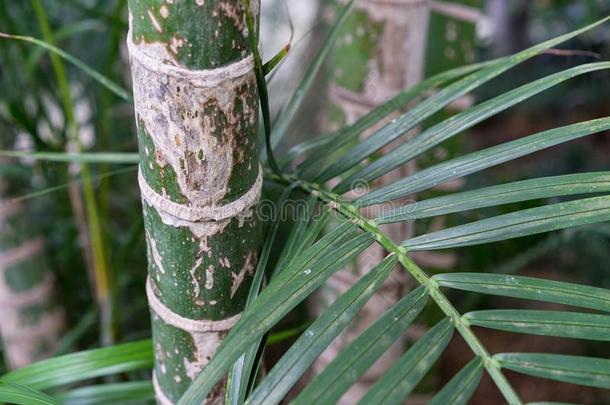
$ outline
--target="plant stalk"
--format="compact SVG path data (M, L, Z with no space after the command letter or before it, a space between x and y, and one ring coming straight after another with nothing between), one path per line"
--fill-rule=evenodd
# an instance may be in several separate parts
M250 49L245 9L242 0L187 1L162 3L152 0L129 0L130 30L128 36L140 157L139 183L142 196L148 263L147 292L151 314L155 359L153 378L157 400L161 404L174 404L206 365L229 330L238 320L246 301L262 242L261 226L255 214L262 187L262 169L259 164L257 147L258 97L254 61ZM222 380L208 396L209 403L219 403L224 397L226 382ZM250 13L258 20L259 1L251 1Z

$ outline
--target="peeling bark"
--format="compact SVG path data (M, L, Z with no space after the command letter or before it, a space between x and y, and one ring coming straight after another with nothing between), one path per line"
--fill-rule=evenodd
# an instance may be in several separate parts
M128 36L140 157L139 183L141 192L146 233L149 274L146 288L151 312L156 362L153 381L159 405L175 403L211 358L224 337L238 319L243 308L257 260L261 241L261 227L254 213L262 188L262 170L258 162L257 139L258 100L252 55L248 51L248 34L241 0L165 0L130 0L130 32ZM223 402L225 382L221 382L208 397L209 404ZM258 2L253 1L251 11L258 16Z

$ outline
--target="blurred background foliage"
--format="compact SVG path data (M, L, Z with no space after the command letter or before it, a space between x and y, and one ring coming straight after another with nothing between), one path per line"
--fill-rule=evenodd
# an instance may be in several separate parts
M17 199L26 202L31 220L46 239L46 253L57 278L70 329L61 346L63 352L100 346L99 310L93 297L92 278L83 250L83 243L68 193L71 170L78 174L80 168L61 163L15 159L0 166L0 175L13 185L5 200ZM483 18L475 24L448 21L444 16L432 16L426 70L428 76L454 66L500 56L591 22L610 13L610 2L603 0L566 1L562 0L466 0L457 2L480 8ZM146 258L135 166L102 164L91 167L108 263L111 273L117 341L128 341L149 336L149 319L143 287L146 274ZM2 38L0 42L0 138L5 149L60 151L71 150L68 121L62 104L61 91L49 54L31 45ZM509 272L567 280L610 288L610 225L602 225L462 249L455 270ZM443 146L441 157L478 149L559 125L610 115L610 81L606 70L574 78L485 122ZM126 88L131 87L124 39L127 31L127 8L125 0L42 0L54 43ZM294 38L289 56L273 75L270 84L272 111L277 115L302 76L306 63L319 46L330 20L315 1L284 0L263 0L261 31L266 60L288 42L294 24ZM83 150L105 152L134 152L137 148L131 105L103 88L72 66L65 64L67 79ZM527 178L533 171L539 176L607 169L610 138L599 135L470 176L462 187L466 189ZM574 52L541 55L496 79L472 96L481 101L528 81L586 61L610 59L610 25L581 36L564 46ZM0 7L0 32L44 38L41 22L30 1L1 2ZM315 90L291 128L291 143L310 138L320 133L317 117L325 105L323 73ZM451 225L538 205L532 201L449 216L445 222ZM573 352L604 356L598 344L585 342L571 343ZM305 325L307 314L302 308L285 327ZM491 303L462 299L460 311L471 307L486 308ZM486 340L498 342L489 347L497 347L508 334L490 331ZM431 154L418 161L421 168L436 162L439 157ZM444 364L454 364L451 355L459 359L459 348L450 352ZM434 378L444 379L454 371L447 369ZM587 391L588 399L604 401ZM425 124L431 126L440 116ZM438 315L430 312L430 321ZM476 41L461 40L476 37Z

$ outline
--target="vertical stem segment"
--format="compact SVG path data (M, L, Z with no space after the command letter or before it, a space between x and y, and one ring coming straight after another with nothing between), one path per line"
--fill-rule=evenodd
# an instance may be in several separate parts
M44 258L44 245L43 241L28 221L28 213L22 204L0 201L0 333L3 342L5 359L9 368L18 368L53 355L56 349L65 326L65 314L56 297L52 272Z
M129 0L130 30L128 37L140 155L139 183L142 196L149 267L149 276L146 287L151 311L156 364L153 378L158 402L164 404L175 403L210 359L227 332L237 321L245 303L261 244L260 226L254 213L262 189L262 170L258 162L257 139L258 102L253 58L249 51L246 15L241 0ZM222 381L208 398L210 403L223 399L225 385ZM259 1L252 1L251 12L258 17Z

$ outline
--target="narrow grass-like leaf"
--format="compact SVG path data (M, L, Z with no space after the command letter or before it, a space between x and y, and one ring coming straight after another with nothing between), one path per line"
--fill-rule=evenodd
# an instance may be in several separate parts
M308 67L302 80L297 87L295 92L286 105L277 121L272 133L271 140L272 147L276 147L284 135L293 118L301 104L307 92L313 83L328 54L333 47L343 25L347 19L355 5L356 0L351 0L343 9L334 25L322 43L323 44Z
M256 356L262 340L256 342L236 361L228 375L226 393L225 405L235 404L239 404L243 403L247 393L249 383L254 367ZM255 273L244 308L247 308L256 298L259 294L266 271L269 258L272 249L285 207L287 199L294 188L289 186L282 194L279 199L277 204L280 208L278 217L273 221L267 233L260 256Z
M369 182L413 159L435 146L457 134L472 127L478 123L567 80L583 74L610 68L610 62L598 62L574 67L542 78L502 94L456 115L415 136L385 155L345 179L334 188L334 192L341 194L349 190L351 185L357 180Z
M75 66L103 86L121 98L126 101L131 101L131 97L128 92L128 91L123 88L72 55L57 47L42 40L28 36L14 35L4 33L0 33L0 38L4 38L9 39L27 42L38 46L52 53L57 55Z
M359 206L366 206L389 201L409 195L475 172L570 141L610 129L610 117L597 119L578 123L545 131L458 157L430 167L407 177L370 192L356 201Z
M358 403L362 405L371 404L400 405L417 385L433 365L442 353L452 337L454 328L451 319L446 318L431 329L408 350L369 390Z
M455 289L480 293L561 304L610 312L610 290L571 283L519 276L477 273L448 273L435 275L433 279L441 286Z
M476 189L452 194L407 204L375 218L376 222L381 224L425 218L493 206L523 201L570 195L592 193L606 192L610 191L610 172L594 172L538 178Z
M610 359L605 359L589 357L553 354L531 353L502 353L494 356L493 358L498 361L503 368L509 369L520 373L552 380L586 386L610 389Z
M499 330L538 335L564 337L602 341L610 341L610 316L606 315L555 311L524 310L484 310L467 313L463 317L469 324Z
M321 175L315 179L319 182L326 181L345 172L387 144L414 128L426 119L444 108L453 101L485 83L509 69L527 60L545 50L555 46L595 27L607 21L610 17L607 17L590 25L544 42L505 58L458 81L448 86L431 97L427 99L393 122L387 125L350 150L341 158L325 169Z
M20 405L60 405L59 401L41 392L28 387L24 385L17 384L0 381L0 403L8 403Z
M434 397L427 405L466 405L477 387L483 373L483 361L480 357L476 357L471 361L444 386Z
M0 150L0 156L18 158L24 158L47 161L62 162L89 163L102 163L125 164L133 164L138 163L138 153L132 153L115 152L107 153L75 153L53 152L28 152L16 151Z
M280 319L308 296L336 271L355 257L373 243L373 237L367 233L355 236L356 226L345 221L301 254L299 258L290 266L277 274L254 302L244 312L240 320L231 330L211 360L193 382L178 403L187 404L201 403L209 392L228 370L231 365L245 352L251 344L275 325Z
M576 226L608 221L610 217L610 195L605 196L582 199L524 210L498 216L454 227L413 238L404 242L404 246L411 250L430 250L473 245L487 243L568 228Z
M319 375L315 377L293 402L296 405L323 403L335 403L358 379L401 335L408 326L413 322L424 306L428 296L424 287L420 287L402 299L391 308L380 318L340 352L337 356Z
M70 354L41 361L10 372L0 377L0 381L22 384L35 389L46 389L74 382L117 373L152 367L154 359L151 340L144 340Z
M95 405L118 404L141 404L153 400L155 396L153 386L150 381L144 381L140 382L111 383L78 388L56 396L61 400L61 405Z
M314 167L319 166L321 161L334 151L348 145L359 137L363 132L390 115L405 107L414 100L424 95L431 90L444 85L451 81L496 62L492 61L456 68L437 74L418 83L390 99L385 103L378 106L360 118L354 123L341 129L334 133L301 143L291 148L287 154L287 158L291 160L298 155L310 151L311 155L298 166L299 173L307 174Z
M326 309L318 319L311 324L307 330L291 347L278 362L248 399L246 404L278 404L286 394L315 360L328 346L332 341L348 324L374 293L378 290L397 264L397 256L391 255L361 278L358 282Z

